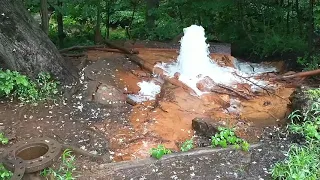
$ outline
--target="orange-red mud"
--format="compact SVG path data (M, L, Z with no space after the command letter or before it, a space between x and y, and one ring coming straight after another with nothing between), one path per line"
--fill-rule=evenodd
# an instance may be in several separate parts
M294 90L293 88L286 88L280 85L274 94L269 94L264 91L250 100L240 99L240 105L241 109L240 113L229 112L225 109L229 107L230 95L225 95L212 93L204 95L201 98L193 96L183 88L172 85L168 85L165 89L164 96L158 108L153 109L153 102L147 102L134 106L130 116L130 122L133 127L119 127L113 124L114 128L119 128L111 140L111 147L115 152L115 161L130 160L149 156L149 152L150 148L155 147L159 144L163 144L168 148L179 150L178 144L192 137L194 133L191 126L192 120L196 117L211 117L214 121L218 121L230 127L238 127L237 134L242 137L250 141L256 141L261 132L263 127L281 124L288 114L289 111L287 106L290 102L288 98ZM179 51L168 49L159 49L137 48L139 52L138 56L145 60L151 66L158 62L167 62L174 61L177 57ZM138 77L136 73L120 69L116 74L122 88L126 87L129 92L137 93L140 88L136 85L139 81L151 79L146 77ZM222 65L228 66L232 66L233 56L222 54L211 54L212 58ZM93 61L109 57L117 53L108 53L100 51L88 51L88 58ZM106 125L103 122L95 126L101 129ZM282 63L277 63L278 69L282 70ZM146 73L140 70L140 72Z

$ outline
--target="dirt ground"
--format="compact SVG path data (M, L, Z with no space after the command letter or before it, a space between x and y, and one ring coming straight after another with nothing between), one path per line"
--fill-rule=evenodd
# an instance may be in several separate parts
M183 88L171 85L165 88L164 98L160 101L161 108L153 108L154 102L147 102L133 106L126 103L126 93L137 93L140 88L136 85L143 80L153 79L149 72L142 70L134 63L128 60L123 54L111 52L97 51L87 51L88 61L86 68L81 73L81 77L84 87L68 101L61 98L53 102L41 104L37 106L23 105L13 101L0 101L0 128L10 140L10 144L34 137L50 137L62 143L69 144L96 154L106 155L115 162L142 159L148 157L150 148L163 144L170 149L178 151L180 143L194 136L194 132L191 126L192 119L199 117L209 117L230 127L238 127L237 134L251 142L258 142L265 127L283 125L289 110L286 105L290 103L289 98L294 89L287 88L282 84L278 84L280 88L273 94L264 93L257 95L254 99L241 101L242 113L230 113L224 111L224 104L221 99L230 101L231 96L213 94L204 96L200 98L193 96ZM140 44L136 48L139 52L138 56L145 60L147 65L152 66L157 62L167 62L175 60L178 54L176 49L143 48L144 44ZM84 163L88 161L87 157L78 158L79 171L85 171L89 169ZM212 54L213 58L221 62L226 54L228 59L232 61L232 57L227 55L225 50L220 54ZM76 66L81 60L80 59L71 59ZM6 148L5 146L0 146L0 150Z

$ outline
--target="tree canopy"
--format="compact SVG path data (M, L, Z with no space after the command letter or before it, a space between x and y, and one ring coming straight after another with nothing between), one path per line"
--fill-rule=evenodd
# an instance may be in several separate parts
M57 45L59 41L65 42L58 44L62 47L70 46L76 44L92 44L102 38L113 39L144 39L166 41L172 40L180 34L183 28L195 24L201 25L206 29L206 33L209 41L233 43L233 52L238 55L262 58L287 54L302 55L313 52L318 40L320 13L320 9L319 2L312 0L268 0L264 1L256 0L204 0L200 1L186 0L89 0L47 0L49 12L51 16L49 31L49 36ZM27 9L32 13L39 13L41 8L39 0L24 0ZM63 15L63 29L59 29L59 14Z

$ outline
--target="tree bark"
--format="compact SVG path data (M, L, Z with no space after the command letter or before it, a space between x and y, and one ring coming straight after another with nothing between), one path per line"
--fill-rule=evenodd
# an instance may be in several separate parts
M315 0L309 0L309 20L308 24L309 28L308 31L309 29L308 36L308 44L309 54L309 58L311 57L314 51L314 15L313 13Z
M105 23L106 27L106 39L109 39L110 33L110 20L111 8L111 4L110 0L106 0L106 19Z
M146 0L146 25L147 29L151 30L152 29L154 28L155 24L156 17L155 16L153 12L151 11L155 11L153 10L159 7L159 0Z
M77 81L77 74L75 68L67 63L60 54L55 46L37 24L25 8L20 0L0 0L0 61L3 61L9 69L21 72L27 75L31 78L35 78L40 72L50 72L63 84L69 84Z
M101 23L101 8L100 3L98 3L97 8L97 12L96 21L95 30L94 32L95 38L94 40L95 44L101 44L103 40L101 33L100 27Z
M60 8L57 11L57 17L58 31L59 47L60 48L62 48L64 45L64 39L66 36L64 32L63 17L61 10L63 3L59 0L57 2L57 3Z
M43 31L47 34L49 33L49 16L48 7L47 0L40 0L41 10L40 9L41 17L41 26Z

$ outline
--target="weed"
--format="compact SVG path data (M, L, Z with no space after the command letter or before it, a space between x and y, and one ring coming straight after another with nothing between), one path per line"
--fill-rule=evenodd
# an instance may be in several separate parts
M164 155L169 154L172 152L163 145L158 145L158 147L157 148L153 148L150 150L151 156L157 159L159 159Z
M305 71L306 70L314 70L319 68L320 60L320 55L318 54L316 54L312 56L308 57L310 55L306 54L305 53L304 57L298 57L297 59L297 63L303 66L304 66Z
M27 103L35 103L39 101L50 99L58 93L58 82L54 81L50 75L50 74L44 72L39 74L35 81L32 81L24 75L21 75L19 72L7 70L6 71L0 70L0 96L5 97L13 96L17 98L21 101Z
M272 177L275 179L291 179L298 180L302 179L315 180L320 178L320 171L318 168L320 161L319 155L320 151L320 135L318 131L320 123L320 115L319 117L320 109L320 102L314 102L308 111L302 114L297 110L291 113L288 117L292 123L288 126L288 130L292 133L297 133L301 135L305 138L306 142L305 146L292 145L287 153L287 157L284 161L276 163L271 170Z
M282 162L279 162L275 164L271 171L272 177L274 179L282 179L303 180L301 179L315 180L320 178L320 171L318 167L320 163L319 155L320 151L319 147L312 144L309 144L309 146L299 147L301 146L293 145L291 146L287 154L287 158Z
M316 89L310 89L305 92L309 95L308 96L313 100L316 100L320 98L320 89L318 88Z
M67 149L63 152L62 157L62 163L57 171L51 168L46 169L41 172L41 175L45 177L51 176L52 177L59 180L72 180L77 179L73 176L73 172L76 170L75 165L75 156L71 155L72 151L68 149Z
M249 143L242 139L237 137L235 134L233 129L218 127L219 132L217 133L213 136L212 137L211 143L212 147L220 146L224 148L225 148L229 145L235 145L233 146L237 149L241 149L240 148L245 151L248 151L250 146Z
M4 133L0 133L0 141L2 145L8 144L9 141L7 137L5 137Z
M12 172L6 169L3 165L4 164L0 164L0 179L5 180L7 180L11 179L11 178L13 174Z
M186 140L182 145L180 148L181 151L184 152L188 151L192 149L193 149L194 145L193 144L193 139L188 139L190 140Z

